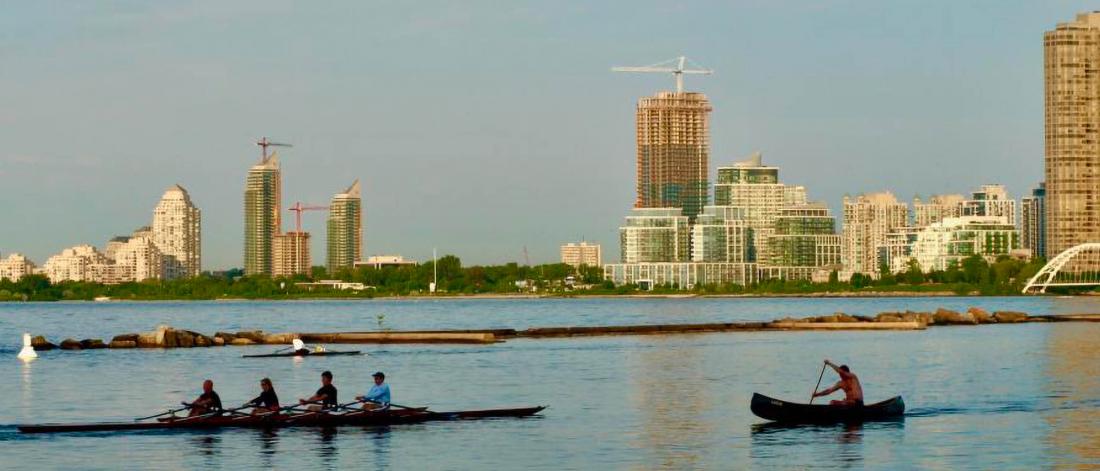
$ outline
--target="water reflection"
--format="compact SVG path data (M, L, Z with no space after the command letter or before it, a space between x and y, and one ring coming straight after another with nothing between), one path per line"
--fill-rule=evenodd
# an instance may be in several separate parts
M29 410L33 402L32 374L32 364L34 359L22 360L21 371L22 401L23 410Z
M373 469L388 469L390 464L389 459L389 452L391 449L391 443L392 435L390 426L378 426L367 429L367 437L372 445L371 454Z
M781 424L772 422L755 424L751 427L751 457L757 464L766 467L779 462L791 465L817 463L826 458L831 466L845 469L865 467L864 437L869 434L878 435L888 432L892 435L900 434L904 428L904 419L898 420L826 425L803 425Z
M203 467L209 469L215 469L221 467L221 458L222 438L217 435L204 435L189 438L189 440L192 446L188 448L195 450L198 455L202 458Z
M1054 462L1062 466L1080 466L1085 463L1100 464L1100 406L1096 403L1100 396L1100 324L1057 324L1051 326L1047 343L1048 353L1046 392L1051 402L1051 407L1045 418L1050 431L1046 441L1051 448Z
M262 429L256 436L258 443L258 448L260 456L260 460L263 468L274 468L274 458L278 451L279 440L279 436L276 429Z
M318 456L322 464L327 468L332 468L335 462L335 458L337 454L337 449L334 440L338 430L334 427L325 427L320 429L319 440L317 447L316 447Z
M644 338L652 347L639 349L637 355L629 360L630 377L633 382L631 401L639 411L642 422L637 445L649 453L645 468L676 469L700 468L701 452L709 448L708 444L713 438L714 427L706 411L713 407L702 358L698 348L683 348L678 337Z

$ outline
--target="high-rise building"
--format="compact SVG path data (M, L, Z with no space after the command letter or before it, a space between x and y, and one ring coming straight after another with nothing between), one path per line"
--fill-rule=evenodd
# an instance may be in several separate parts
M704 94L692 92L674 92L662 91L651 97L644 97L639 100L636 113L637 135L637 172L635 208L681 208L684 215L692 219L703 209L708 199L709 139L709 114L712 108Z
M1045 183L1040 183L1038 187L1033 189L1031 195L1023 198L1021 202L1021 247L1030 250L1033 257L1047 257L1046 246L1046 229Z
M696 262L725 263L747 263L754 260L753 243L753 231L746 221L744 208L731 206L705 206L703 212L697 216L695 224L691 226L691 261Z
M358 179L343 192L334 195L329 206L329 214L327 224L327 257L326 264L331 274L340 269L350 269L362 257L362 209L360 183Z
M113 272L111 278L103 277L96 277L93 281L108 284L120 282L143 281L149 279L164 279L166 274L165 270L166 264L163 258L163 254L152 238L144 237L132 237L116 252L113 267Z
M277 155L273 154L262 159L260 163L250 168L246 180L244 199L244 269L246 275L262 274L273 275L274 238L281 233L281 172Z
M51 281L55 283L63 281L95 281L90 269L91 265L110 265L110 260L91 245L81 245L65 249L60 253L49 258L43 266L43 271Z
M963 259L979 254L991 262L1001 255L1006 255L1019 246L1018 233L1014 225L1007 223L1003 216L965 216L960 218L948 218L921 229L916 235L916 239L912 246L912 255L923 271L946 270L951 264L960 265Z
M310 253L310 234L305 232L290 231L284 234L277 235L273 242L273 276L292 276L298 274L304 274L308 276L312 275L312 261Z
M1055 29L1044 33L1046 227L1046 254L1052 257L1076 245L1089 242L1100 242L1100 170L1100 100L1100 12L1078 14L1074 21L1058 24Z
M770 249L770 257L766 262L771 266L816 268L841 264L841 240L835 229L835 219L825 204L820 202L797 206L793 206L781 209L775 220L775 227L769 241Z
M129 240L131 236L115 236L107 242L105 246L104 254L109 260L114 260L118 250L126 244Z
M591 244L583 241L578 243L568 243L560 246L560 251L561 263L567 264L577 268L583 265L591 267L602 267L602 257L600 244Z
M714 186L715 198L714 205L742 208L744 221L752 231L752 242L750 260L764 262L771 259L770 249L768 241L775 228L776 218L784 208L807 205L806 189L801 186L779 183L779 168L762 165L762 156L758 151L744 161L737 162L730 166L719 167L717 171L717 180Z
M877 277L880 270L880 250L888 246L888 234L897 232L908 225L908 208L906 204L898 201L892 193L887 192L864 194L854 198L845 195L843 202L844 222L843 231L842 258L845 270L851 273L861 273Z
M10 253L6 259L0 259L0 280L7 279L11 281L18 281L24 276L29 275L34 273L36 266L31 260L18 253Z
M971 199L964 202L962 206L961 216L999 217L1003 217L1008 224L1016 225L1016 201L1009 197L1004 185L994 185L988 184L980 186L980 189L971 193Z
M913 213L914 217L913 226L918 228L922 228L937 222L949 217L960 217L965 198L961 195L957 194L932 195L927 202L922 201L919 197L915 197L913 201Z
M165 278L169 279L199 276L201 269L201 212L192 202L187 191L178 184L167 189L155 209L152 224L152 240L164 256L165 270Z
M621 262L625 264L651 262L685 262L690 260L690 232L689 219L677 208L634 208L626 218L626 224L620 228Z

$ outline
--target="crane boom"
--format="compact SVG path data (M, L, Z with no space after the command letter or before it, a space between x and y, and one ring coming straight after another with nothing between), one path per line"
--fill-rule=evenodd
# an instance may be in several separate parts
M267 147L294 147L290 144L284 143L278 143L269 141L267 137L262 137L256 144L262 148L262 161L268 159Z
M704 75L709 75L713 74L713 70L701 68L685 69L685 65L689 64L699 67L684 56L678 56L680 57L647 66L624 66L614 67L610 70L617 72L667 73L672 73L675 78L677 93L683 93L683 74Z
M295 205L288 208L288 211L292 211L296 212L296 232L302 232L301 218L304 211L317 210L328 210L329 206L308 205L304 205L300 202L296 202Z

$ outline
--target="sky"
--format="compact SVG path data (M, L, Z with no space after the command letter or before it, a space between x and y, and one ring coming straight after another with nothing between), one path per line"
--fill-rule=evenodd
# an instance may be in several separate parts
M86 243L102 247L108 239L150 223L153 209L166 187L180 183L202 211L204 270L242 266L244 178L261 153L255 143L262 135L295 147L281 150L284 203L325 204L357 178L363 182L364 254L400 254L419 261L430 258L433 248L460 256L465 264L525 263L557 262L559 244L583 239L603 244L605 262L618 260L618 229L633 203L635 162L634 111L637 99L674 86L671 75L612 73L613 65L648 65L684 54L716 74L686 77L686 89L705 93L712 103L710 171L761 150L765 163L780 167L781 181L806 186L811 199L825 201L837 212L844 195L889 189L906 202L916 195L969 192L984 183L1003 183L1017 199L1043 178L1042 33L1096 6L1086 1L936 1L751 0L716 2L339 1L308 2L266 1L5 2L0 7L0 254L22 252L38 263L67 247ZM313 263L324 264L324 213L306 212L303 225L313 234ZM292 229L293 213L285 212L284 229Z

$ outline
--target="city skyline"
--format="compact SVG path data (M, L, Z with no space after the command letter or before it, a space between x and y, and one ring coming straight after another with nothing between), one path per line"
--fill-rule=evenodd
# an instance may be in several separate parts
M0 152L0 178L7 190L0 220L37 222L0 227L0 256L19 251L39 263L62 248L107 239L147 218L146 204L173 182L181 182L204 211L203 270L241 266L239 202L240 182L254 155L253 139L268 133L296 144L283 154L284 201L325 201L346 172L363 176L363 213L372 221L362 237L371 241L364 254L395 253L426 260L433 246L473 264L522 261L523 246L530 248L533 263L555 261L560 242L584 238L613 248L622 209L630 201L635 160L633 115L637 98L673 88L669 77L613 74L606 69L619 63L649 63L686 52L717 75L688 82L686 89L707 94L712 107L709 172L759 149L792 180L809 187L838 215L842 195L891 190L904 202L917 195L966 192L985 183L1004 182L1014 199L1026 195L1042 178L1042 33L1086 10L1085 3L1067 2L1056 7L1013 4L988 13L973 5L944 6L938 15L868 6L861 15L881 21L871 26L845 18L846 8L744 5L720 9L728 22L759 22L741 33L718 32L721 21L708 20L712 30L654 44L637 33L621 32L640 44L613 48L606 39L571 63L567 53L578 50L527 37L518 48L551 47L537 66L513 53L490 71L527 63L526 85L496 77L463 97L469 83L486 77L468 73L451 59L432 64L428 72L452 74L454 79L439 82L417 75L389 99L347 84L359 80L383 80L386 70L322 68L322 82L353 93L352 106L362 106L370 132L343 124L351 109L315 88L294 65L285 77L272 70L257 91L246 92L242 83L290 59L253 60L235 67L237 49L203 63L185 59L179 66L194 83L161 97L170 68L149 66L140 60L120 72L83 73L92 64L75 60L68 78L50 72L53 62L27 58L19 50L3 49L27 69L0 71L0 83L31 89L0 116L0 138L10 146ZM152 7L138 12L87 12L58 20L75 22L77 32L112 31L102 47L109 60L152 59L139 40L155 43L163 34L181 34L185 26L208 28L244 21L244 13ZM549 33L567 27L581 6L550 12L528 6L485 17L468 17L434 31L405 18L406 34L421 42L453 34L463 45L475 40L477 26L511 17ZM104 107L94 96L81 103L125 124L141 119L140 136L122 127L89 125L89 111L66 108L20 78L37 74L64 97L93 86L119 105ZM773 55L799 59L785 66L735 44L707 45L719 37L745 42L754 38L750 31L782 25L795 37L779 41ZM440 116L398 116L391 125L377 121L416 91L426 91ZM799 22L821 21L849 31L816 30L833 49L810 43L794 49ZM81 50L50 23L37 39L58 48L57 60ZM996 32L943 25L942 16L998 23ZM202 90L221 98L242 93L226 104L205 99L190 107L179 103ZM324 225L313 219L305 228L313 234L314 254L323 253ZM318 126L278 115L286 107L308 111ZM162 34L135 28L135 17L165 24ZM668 13L677 25L703 10L689 7ZM486 223L504 214L532 214L503 227ZM915 35L929 21L946 37L934 40ZM917 75L924 84L907 90L891 77ZM909 61L875 55L891 45L897 53L914 52ZM469 99L489 105L462 123ZM435 61L447 46L417 43ZM569 112L575 122L526 116ZM822 77L832 84L836 97L818 93ZM295 11L270 11L276 27ZM843 68L858 58L873 59L874 66ZM41 139L44 132L61 131L66 140ZM878 102L898 99L906 114ZM187 50L169 50L168 57L188 59ZM885 45L855 44L866 38L884 40ZM413 71L408 61L396 61L390 66ZM527 93L533 85L553 99ZM446 150L420 141L447 141ZM333 39L356 36L339 28ZM4 24L18 36L25 26ZM639 13L642 26L657 19ZM181 114L160 122L164 111ZM992 119L1008 110L1014 119ZM252 29L243 38L268 32ZM958 172L939 171L950 163ZM37 96L43 108L29 106Z

